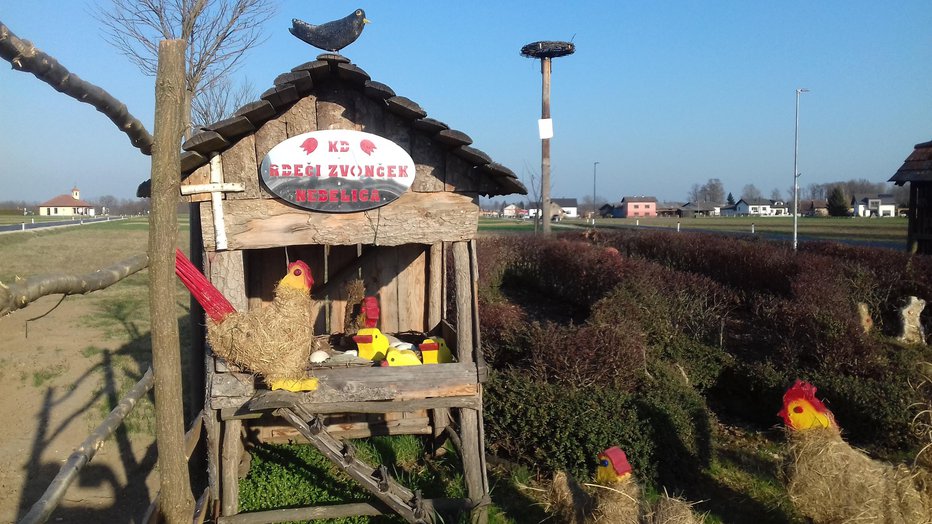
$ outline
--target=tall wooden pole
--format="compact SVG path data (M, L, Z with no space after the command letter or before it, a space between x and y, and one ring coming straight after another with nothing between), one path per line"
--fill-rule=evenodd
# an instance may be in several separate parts
M180 180L180 147L184 124L184 93L185 87L184 64L185 40L167 40L159 43L155 112L154 138L151 171L151 190L152 204L149 235L149 297L153 362L158 460L160 478L161 510L168 524L189 524L192 520L194 504L185 454L180 347L176 311L174 253L177 243L177 208Z
M545 236L551 234L550 214L550 179L551 175L550 154L550 138L542 138L542 150L541 171L542 175L541 184L541 209L542 231ZM542 119L547 120L551 119L550 108L551 61L551 57L543 57L541 60L542 82Z

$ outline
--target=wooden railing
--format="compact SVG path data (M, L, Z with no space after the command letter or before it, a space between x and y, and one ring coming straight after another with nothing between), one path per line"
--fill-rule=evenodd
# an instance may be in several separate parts
M84 466L90 462L107 439L111 437L144 396L152 389L154 382L151 366L143 376L120 401L107 417L71 454L40 498L35 502L18 524L38 524L46 522L61 502L67 490L78 476ZM37 299L51 294L82 294L107 288L148 266L148 255L142 254L85 275L43 275L30 277L7 286L0 284L0 317L25 307ZM185 457L190 459L201 437L203 426L204 412L202 408L185 434ZM192 522L196 524L204 522L209 504L209 490L205 490L196 504ZM159 495L157 495L145 513L142 522L152 524L159 522Z

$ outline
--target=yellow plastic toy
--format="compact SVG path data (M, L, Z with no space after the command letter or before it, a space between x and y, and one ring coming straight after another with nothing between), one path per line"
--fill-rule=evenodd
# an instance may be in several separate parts
M270 381L269 384L271 390L285 390L294 392L311 391L317 390L318 386L318 378L314 377L299 379L278 379Z
M392 347L388 349L386 357L384 361L382 361L381 366L385 367L423 365L417 354L414 350L406 349L400 349Z
M424 340L419 346L424 364L451 363L455 361L451 351L442 337L432 337Z
M380 332L378 328L372 327L360 329L353 339L358 347L358 356L372 361L383 360L386 358L386 354L389 347L389 342L386 336Z

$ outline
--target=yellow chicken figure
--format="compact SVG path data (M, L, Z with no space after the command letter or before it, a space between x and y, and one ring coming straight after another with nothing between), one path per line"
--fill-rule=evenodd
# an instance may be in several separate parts
M358 347L358 356L372 361L385 360L389 344L389 340L377 327L368 327L359 330L353 338Z
M385 359L381 362L381 366L386 367L402 366L423 365L417 353L414 350L389 347Z
M424 340L418 347L421 352L424 364L451 363L455 361L451 351L442 337L431 337Z

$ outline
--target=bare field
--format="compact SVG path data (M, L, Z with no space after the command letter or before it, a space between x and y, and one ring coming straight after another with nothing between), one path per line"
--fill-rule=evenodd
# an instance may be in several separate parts
M81 296L49 296L0 319L0 414L6 422L0 429L0 523L17 521L41 495L68 456L102 420L147 369L151 360L148 302L148 273L145 269L107 289ZM71 487L49 522L123 522L140 517L158 489L154 440L154 414L149 398L139 403L124 425L103 447ZM45 274L84 274L147 251L148 227L146 220L128 220L72 228L32 231L0 235L0 281ZM184 322L189 295L181 286L178 295L178 317ZM179 236L181 246L187 244L186 224Z

